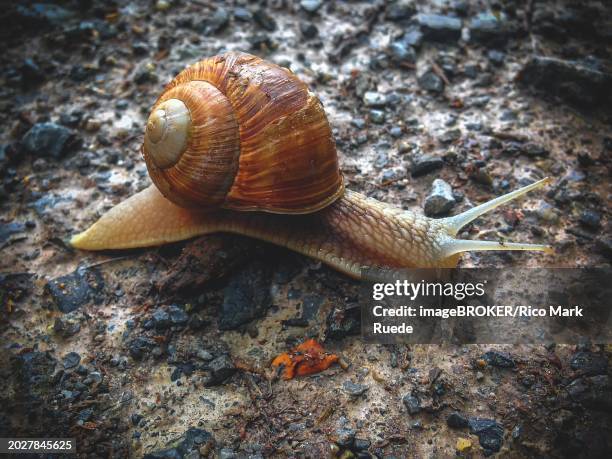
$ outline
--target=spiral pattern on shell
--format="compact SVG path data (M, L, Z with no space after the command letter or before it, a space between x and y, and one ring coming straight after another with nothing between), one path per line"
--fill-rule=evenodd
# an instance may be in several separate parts
M184 207L214 208L221 207L239 210L259 210L277 213L311 213L328 205L343 194L344 188L333 137L321 103L296 76L285 69L248 54L236 52L228 52L199 62L181 72L167 86L153 107L147 125L142 151L152 180L166 198Z

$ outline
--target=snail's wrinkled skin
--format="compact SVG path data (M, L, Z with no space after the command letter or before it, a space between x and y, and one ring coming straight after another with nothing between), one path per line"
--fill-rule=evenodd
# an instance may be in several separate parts
M391 268L414 267L455 267L461 252L477 250L532 250L550 252L550 247L545 245L463 240L455 239L457 232L468 223L484 213L548 182L545 179L471 209L457 216L441 219L432 219L382 203L358 193L347 190L343 196L327 207L315 213L304 215L283 215L258 212L242 212L223 209L204 213L179 207L168 200L152 185L113 208L89 229L73 237L71 243L76 248L86 250L121 249L155 246L210 233L223 232L240 234L277 244L321 261L332 267L353 277L360 278L362 267Z

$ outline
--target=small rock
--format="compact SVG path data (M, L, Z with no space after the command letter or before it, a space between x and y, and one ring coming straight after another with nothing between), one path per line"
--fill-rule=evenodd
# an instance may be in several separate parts
M603 375L607 373L608 361L604 355L586 351L580 351L573 355L570 361L571 368L579 374L586 376L590 376Z
M413 1L409 0L399 0L393 2L387 6L385 16L387 20L394 21L400 21L404 20L409 19L416 13L416 9Z
M597 70L578 62L548 57L534 56L525 64L517 76L517 81L521 84L563 99L572 104L587 107L604 105L612 101L612 96L609 90L612 84L612 74Z
M151 320L144 328L155 328L158 330L162 330L166 329L170 327L170 321L169 314L165 310L161 309L157 309L152 315Z
M423 38L423 34L419 28L413 26L406 30L401 40L405 45L405 46L409 46L416 49L420 48Z
M219 319L219 330L231 330L251 321L264 315L271 304L270 290L271 272L269 264L258 261L250 264L231 279L224 290L224 298Z
M505 60L506 55L502 52L497 50L489 50L487 53L487 57L494 65L499 66L503 65Z
M418 79L418 83L421 88L427 91L438 94L443 92L445 87L444 81L436 74L430 70L422 74Z
M387 105L388 101L387 97L383 94L376 92L370 91L366 91L363 97L363 101L366 106L379 108L383 107Z
M350 380L346 380L343 384L343 391L352 397L357 397L365 393L368 389L370 388L366 385L355 383Z
M128 343L128 349L131 356L135 359L140 360L146 355L150 354L156 345L155 341L147 337L140 336L134 339Z
M400 66L405 65L411 66L415 64L416 60L416 54L414 50L411 46L400 40L401 41L396 41L390 44L389 51L394 62Z
M446 421L448 426L452 428L464 428L468 426L468 419L464 416L461 414L457 412L453 412L447 417Z
M205 19L202 23L201 28L203 35L213 35L219 32L227 26L229 22L230 17L229 13L226 9L222 8L217 8L213 14Z
M80 355L78 353L74 352L70 352L63 357L62 362L65 369L70 369L75 367L80 364L81 359Z
M341 427L335 430L335 442L342 448L350 448L354 443L356 433L355 430L347 427Z
M429 14L421 13L416 16L416 22L420 27L424 37L427 40L443 42L457 42L461 37L462 24L460 19L453 17L435 14Z
M300 7L305 11L312 14L312 13L316 13L318 10L322 5L322 1L320 0L301 0L300 3Z
M580 223L590 229L595 230L599 229L601 222L601 215L597 212L590 210L584 210L580 216Z
M417 397L410 394L408 394L403 397L402 401L407 410L410 415L418 414L421 410L421 405L420 401Z
M234 17L238 20L244 22L250 22L253 18L253 16L250 11L246 8L240 7L238 7L234 9Z
M81 267L72 273L54 279L48 282L44 289L48 293L58 310L64 313L69 313L78 309L90 302L98 304L102 301L103 297L104 282L102 277L100 271L95 268L88 269Z
M451 186L448 183L441 179L435 179L432 185L431 192L427 197L424 204L424 210L426 215L431 217L445 215L452 209L456 202L454 198Z
M177 305L170 305L168 308L169 322L174 326L184 326L188 323L189 319L188 315L183 308Z
M456 443L456 447L457 451L462 452L464 452L472 448L472 443L470 439L462 438L458 438Z
M319 31L317 27L313 24L312 23L308 23L300 22L300 31L302 36L307 39L311 39L315 38L319 35Z
M258 9L253 15L255 22L263 28L271 32L276 30L277 26L275 19L271 16L263 9Z
M419 155L412 158L411 171L411 175L414 177L418 177L443 167L444 163L443 159L439 157L431 155L423 154L425 155Z
M353 446L354 450L361 451L366 451L370 448L371 444L371 440L365 439L355 438ZM368 457L372 457L370 456L368 455Z
M144 455L143 459L185 459L195 457L200 457L199 450L206 444L214 442L214 438L211 433L201 429L190 427L185 433L182 440L173 448L155 451Z
M207 368L211 373L210 377L205 384L208 386L220 385L233 375L236 371L236 368L229 356L224 354L209 362Z
M460 139L462 134L460 129L452 129L443 133L438 139L441 144L446 145L447 145L456 141Z
M503 442L504 428L494 420L477 418L470 418L468 422L471 433L476 434L479 438L479 442L485 451L485 455L489 455L493 452L498 452L501 448Z
M509 354L501 352L495 351L489 351L484 354L481 357L487 364L493 366L503 368L512 368L516 366L515 362Z
M483 13L471 19L468 25L470 38L470 42L481 44L487 46L500 46L506 43L512 32L510 24L502 18L489 13Z
M69 151L72 147L76 146L76 138L72 131L63 126L53 123L38 123L33 126L24 136L22 140L24 149L29 153L44 156L48 156L54 158L59 158Z
M374 109L369 111L369 118L372 122L376 124L380 124L384 123L385 119L385 112L381 110Z

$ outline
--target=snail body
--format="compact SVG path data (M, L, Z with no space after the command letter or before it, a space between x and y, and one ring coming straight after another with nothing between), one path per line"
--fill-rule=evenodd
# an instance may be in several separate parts
M148 120L142 150L153 185L114 207L86 231L73 237L71 243L76 248L87 250L119 249L154 246L215 232L242 234L280 245L319 260L358 279L363 267L391 268L414 267L454 267L462 252L476 250L551 250L545 245L455 239L459 230L480 215L548 182L544 179L449 218L433 219L388 205L344 188L332 134L320 102L297 77L286 70L248 54L231 52L204 60L183 71L170 83L154 105Z

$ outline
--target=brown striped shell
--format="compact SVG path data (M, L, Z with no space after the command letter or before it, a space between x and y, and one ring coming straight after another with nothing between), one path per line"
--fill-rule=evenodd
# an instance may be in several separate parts
M179 73L167 86L153 107L148 121L142 150L151 178L166 198L184 207L214 208L221 207L239 210L259 210L277 213L312 213L330 204L343 194L344 187L331 130L320 102L297 77L285 69L246 53L229 52L205 59Z

